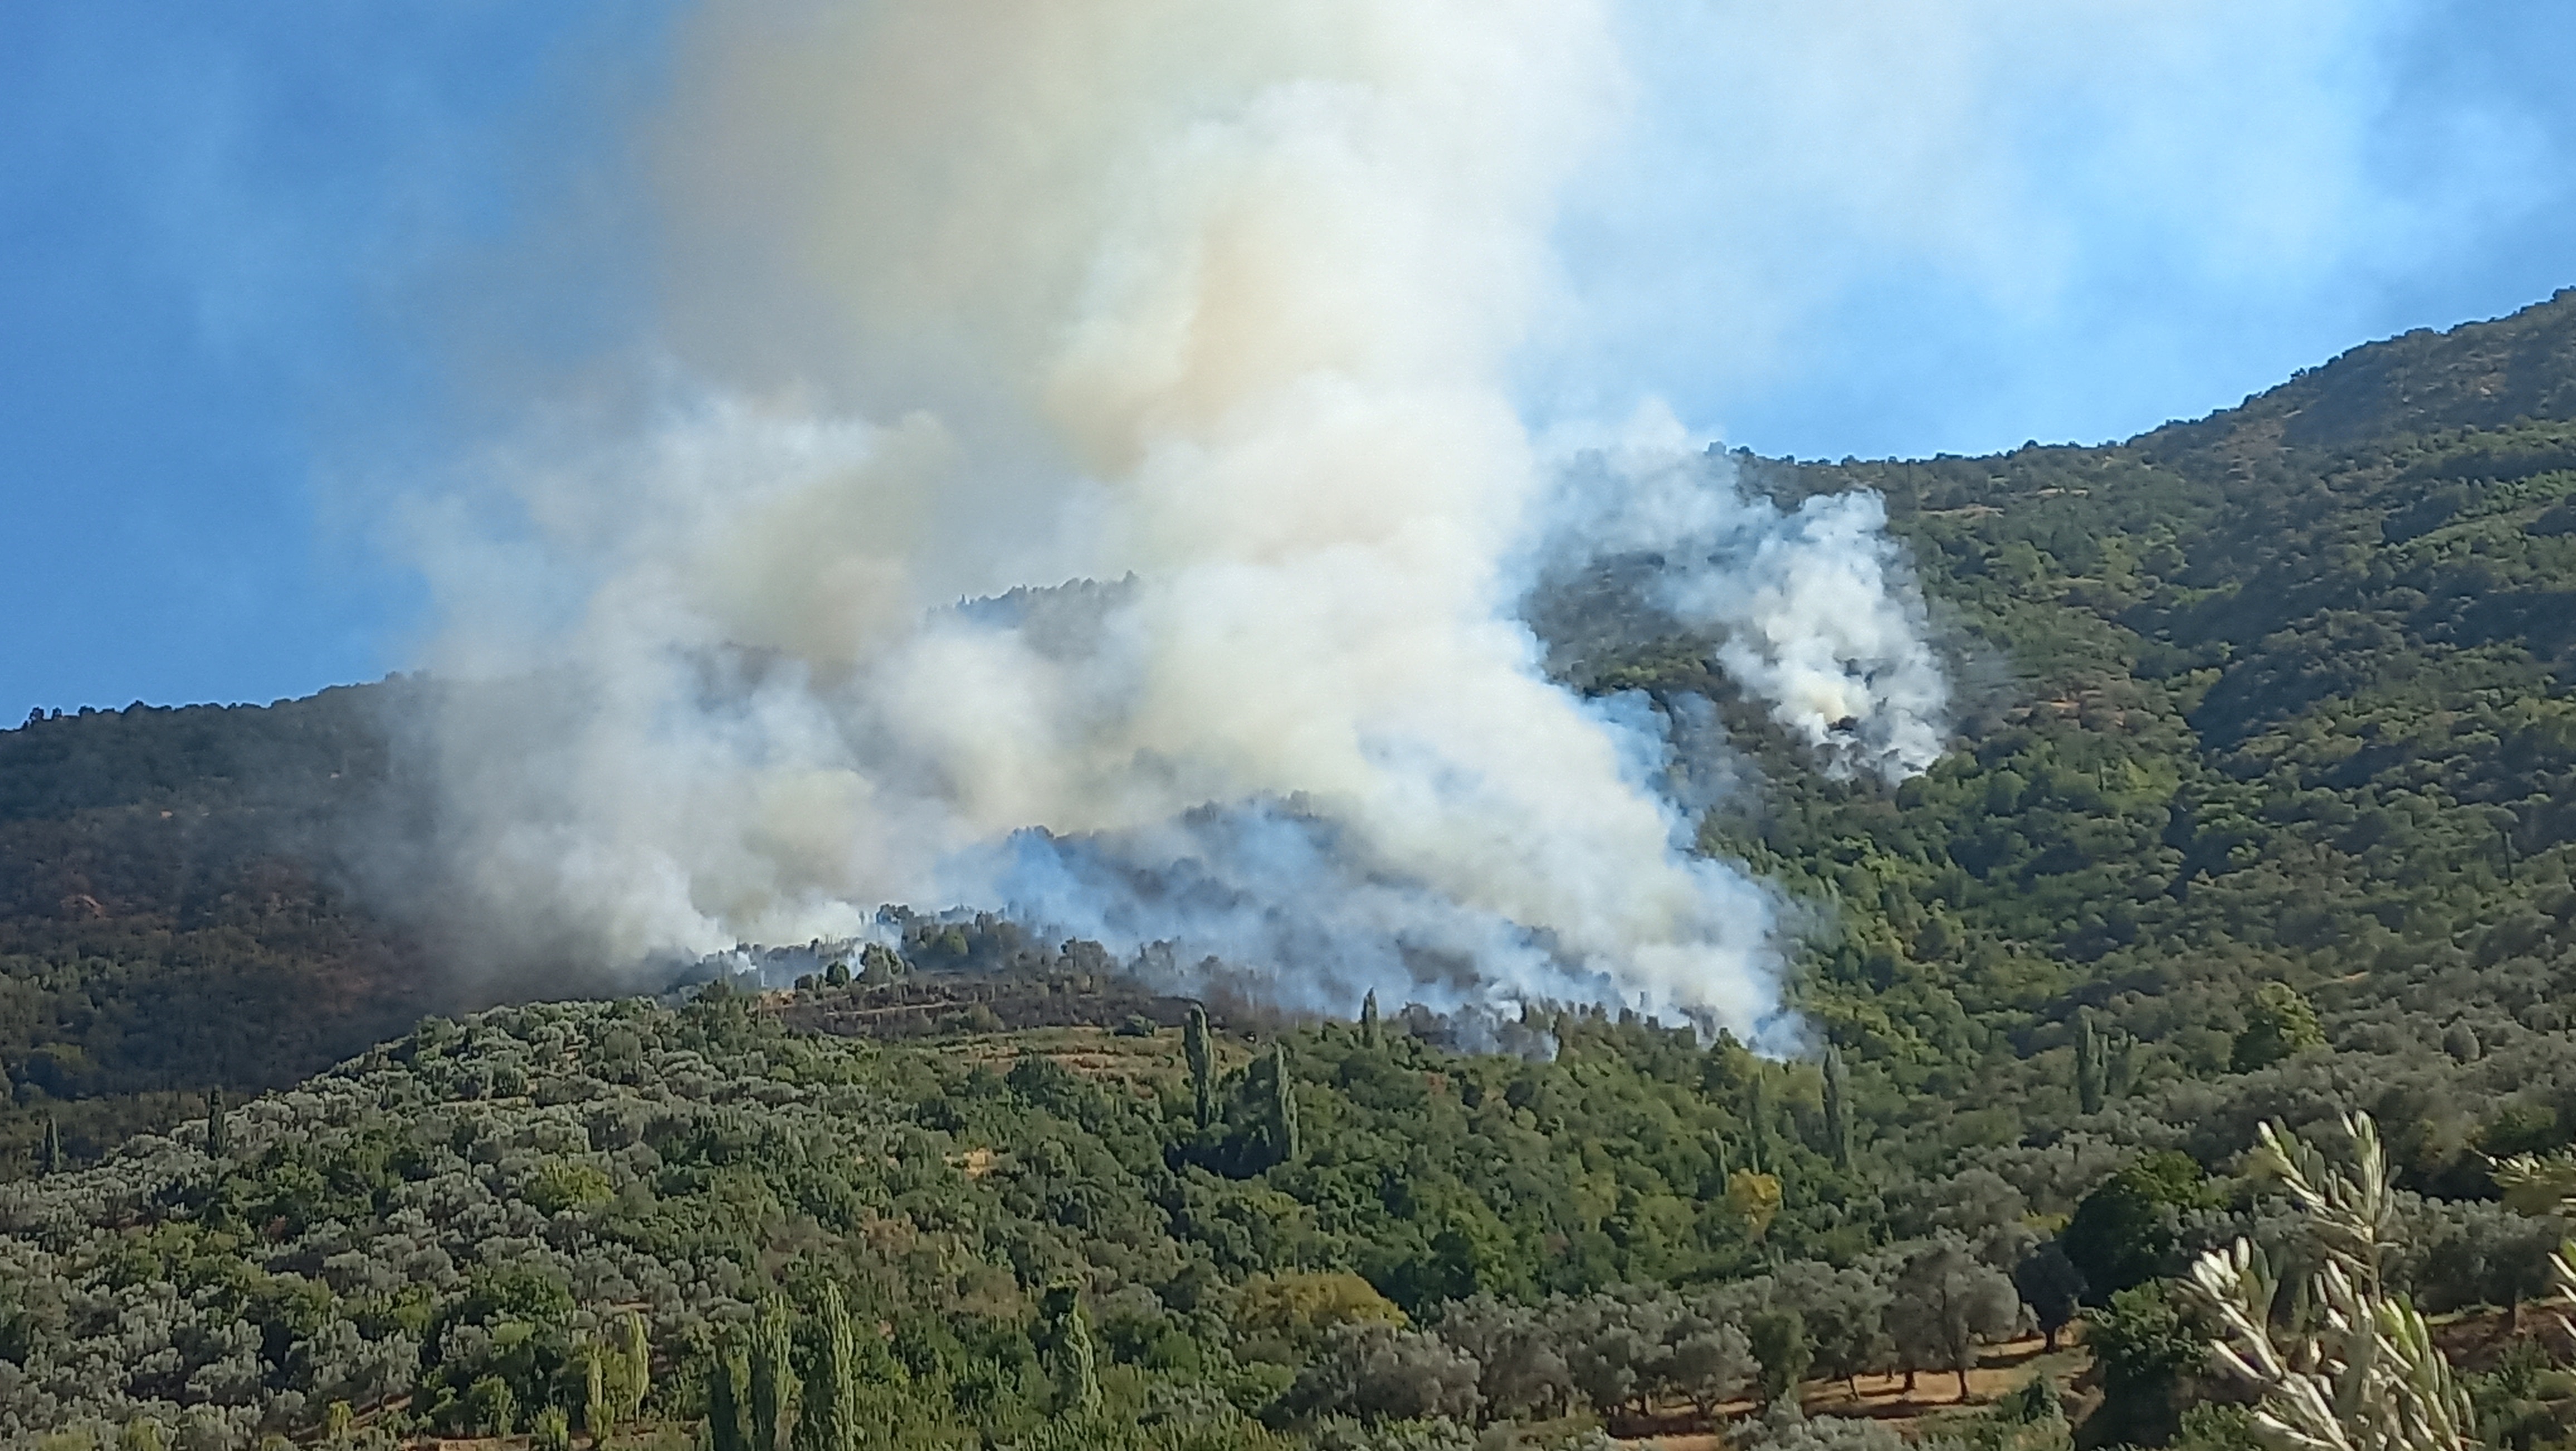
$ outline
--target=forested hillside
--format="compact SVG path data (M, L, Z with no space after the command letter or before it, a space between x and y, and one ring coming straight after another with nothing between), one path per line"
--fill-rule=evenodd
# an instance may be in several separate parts
M99 1153L134 1129L183 1113L211 1085L250 1089L284 1086L401 1029L448 995L418 947L356 901L352 846L388 811L385 715L394 686L343 688L266 708L210 706L54 714L0 734L0 1057L13 1093L0 1122L0 1176L24 1173L50 1120L77 1156Z
M1882 490L1965 661L1973 698L1962 748L1899 791L1819 779L1770 750L1761 803L1711 820L1706 839L1831 898L1841 938L1812 958L1807 1003L1854 1056L1953 1121L1952 1144L2007 1141L2073 1109L2072 1032L2085 1005L2121 1038L2114 1097L2173 1104L2224 1093L2232 1075L2262 1068L2290 1082L2365 1084L2423 1183L2457 1167L2464 1147L2563 1141L2576 1108L2558 1074L2576 935L2576 394L2576 292L2498 323L2364 347L2232 412L2109 448L2035 448L1978 460L1745 466L1785 495L1860 485ZM2274 1047L2248 1048L2267 983L2313 1000L2332 1050L2273 1067ZM1717 689L1687 654L1665 649L1624 664L1612 684ZM2507 1099L2446 1086L2497 1054L2536 1054ZM2191 1145L2206 1156L2237 1147L2240 1122Z
M1037 950L1000 923L911 919L902 946L777 998L511 1007L398 1035L421 1011L471 1008L470 989L363 904L349 833L407 809L383 743L392 684L261 710L136 711L36 721L0 737L0 1047L14 1106L0 1204L0 1431L154 1422L216 1446L263 1434L374 1436L532 1426L545 1408L676 1437L707 1417L829 1445L1508 1446L1775 1410L1736 1439L1785 1451L1888 1434L1797 1422L1788 1406L1860 1408L1864 1373L1967 1370L1991 1342L2090 1306L2088 1377L1924 1429L1964 1445L2249 1444L2171 1278L2192 1249L2243 1234L2296 1262L2303 1233L2239 1159L2266 1118L2333 1140L2337 1113L2370 1110L2397 1155L2408 1254L2390 1277L2444 1313L2537 1295L2564 1222L2501 1204L2492 1160L2576 1142L2576 292L2503 321L2369 345L2230 411L2116 446L1830 465L1732 456L1752 485L1781 497L1875 488L1920 574L1962 693L1958 743L1932 772L1896 788L1823 770L1708 669L1709 646L1622 613L1618 561L1535 612L1584 647L1559 663L1581 690L1715 699L1741 758L1701 840L1783 883L1811 909L1791 988L1815 1041L1787 1064L1666 1026L1535 1007L1514 1038L1555 1055L1467 1055L1425 1019L1178 1029L1084 945ZM2474 1365L2480 1435L2518 1451L2566 1439L2576 1384L2508 1320ZM294 1091L208 1113L204 1089L282 1086L340 1057L354 1060ZM921 986L969 970L1011 980L987 1003ZM189 1120L91 1166L122 1127Z

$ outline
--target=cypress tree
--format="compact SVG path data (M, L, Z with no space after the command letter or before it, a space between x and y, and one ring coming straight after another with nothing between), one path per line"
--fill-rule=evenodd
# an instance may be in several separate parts
M2106 1065L2092 1010L2086 1007L2078 1009L2075 1042L2075 1082L2080 1111L2088 1115L2101 1112L2105 1097Z
M1837 1047L1828 1044L1824 1057L1824 1113L1829 1155L1836 1169L1848 1171L1852 1166L1851 1128L1844 1063Z
M800 1385L793 1364L792 1336L785 1307L775 1299L767 1299L755 1311L749 1362L749 1398L750 1428L753 1451L788 1451Z
M1746 1101L1746 1117L1748 1121L1748 1157L1752 1170L1757 1173L1771 1173L1771 1159L1769 1132L1770 1108L1768 1100L1767 1077L1758 1061L1752 1066Z
M810 1362L813 1378L797 1428L796 1442L807 1451L855 1451L859 1445L861 1416L858 1353L855 1332L838 1284L827 1281L823 1286L814 1325L813 1352Z
M717 1353L709 1369L707 1433L710 1451L749 1451L754 1442L746 1413L749 1370L743 1350L729 1340Z
M229 1150L229 1139L222 1089L216 1088L208 1090L206 1152L210 1157L221 1158L227 1155Z
M45 1175L53 1175L63 1168L63 1152L58 1122L55 1116L49 1113L46 1118L40 1147L40 1172Z
M1092 1341L1086 1315L1080 1304L1077 1285L1061 1284L1048 1288L1042 1305L1048 1338L1054 1355L1059 1414L1087 1419L1098 1414L1101 1404L1096 1349Z
M1201 1129L1209 1128L1214 1116L1213 1054L1207 1015L1203 1006L1193 1003L1185 1027L1184 1049L1193 1084L1196 1122Z
M606 1386L605 1363L608 1355L604 1347L595 1344L589 1347L584 1357L585 1379L583 1409L583 1427L595 1446L604 1444L613 1433L617 1417Z
M1293 1162L1298 1156L1300 1147L1300 1131L1289 1046L1284 1039L1274 1043L1272 1070L1273 1119L1279 1163Z
M1364 997L1360 1017L1361 1038L1364 1045L1373 1049L1380 1045L1379 1009L1375 992L1372 988Z
M621 1356L625 1366L625 1377L621 1385L622 1403L618 1408L623 1420L632 1421L639 1418L651 1384L651 1354L647 1323L642 1315L630 1312L621 1324Z

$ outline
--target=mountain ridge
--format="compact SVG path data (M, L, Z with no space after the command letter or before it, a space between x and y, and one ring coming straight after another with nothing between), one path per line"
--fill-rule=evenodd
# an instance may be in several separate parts
M2257 434L2288 452L2330 451L2439 428L2497 429L2522 420L2576 420L2576 288L2499 317L2467 322L2442 330L2423 328L2358 346L2202 419L2169 422L2125 441L2152 450L2188 453L2212 447L2211 435Z

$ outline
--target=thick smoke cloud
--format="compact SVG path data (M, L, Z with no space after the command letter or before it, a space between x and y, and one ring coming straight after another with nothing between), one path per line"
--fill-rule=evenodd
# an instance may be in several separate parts
M447 693L434 733L446 844L474 921L509 939L606 963L861 931L879 901L1001 908L1125 952L1158 939L1275 972L1283 998L1346 1011L1367 987L1439 1004L1538 996L1623 1003L1749 1030L1776 1007L1777 904L1763 884L1687 851L1693 824L1672 793L1671 724L1635 699L1589 703L1548 680L1520 601L1549 561L1656 545L1673 558L1666 608L1724 638L1718 663L1792 727L1886 775L1920 768L1939 748L1939 684L1868 500L1820 501L1786 516L1665 455L1551 459L1521 424L1507 378L1556 299L1546 242L1559 189L1616 117L1624 82L1601 7L1573 0L1255 5L976 3L720 10L693 38L661 149L670 200L669 397L625 444L571 425L484 462L477 485L422 513L418 533L450 623L431 660L444 673L535 682Z

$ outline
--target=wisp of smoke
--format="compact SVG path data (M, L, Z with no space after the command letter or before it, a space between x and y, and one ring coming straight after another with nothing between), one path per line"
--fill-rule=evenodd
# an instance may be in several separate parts
M1766 885L1690 850L1694 823L1670 789L1674 722L1635 698L1589 701L1551 681L1519 604L1547 561L1650 549L1666 555L1663 607L1718 639L1717 664L1838 761L1890 776L1921 769L1941 748L1941 680L1871 499L1817 500L1787 514L1747 498L1666 438L1569 461L1548 458L1522 424L1507 380L1549 298L1548 230L1559 185L1616 121L1623 84L1602 5L1585 0L1324 0L1314 5L960 2L719 10L692 39L666 139L674 404L622 444L522 450L482 471L490 491L423 509L419 534L448 622L430 662L448 676L513 676L534 685L446 692L434 733L445 840L476 924L600 963L865 931L875 903L974 904L1129 952L1156 940L1267 972L1287 1004L1346 1013L1364 991L1443 1006L1544 998L1620 1004L1749 1032L1776 1009L1777 903Z
M1628 601L1680 632L1715 641L1710 661L1740 688L1768 703L1775 722L1819 753L1830 775L1865 771L1892 782L1928 769L1944 749L1949 703L1947 681L1931 641L1921 597L1886 527L1883 500L1869 492L1814 495L1787 511L1742 489L1731 460L1689 449L1681 426L1650 404L1615 445L1582 453L1556 474L1548 532L1539 541L1538 567L1543 582L1605 561L1646 556L1653 566L1642 596Z

